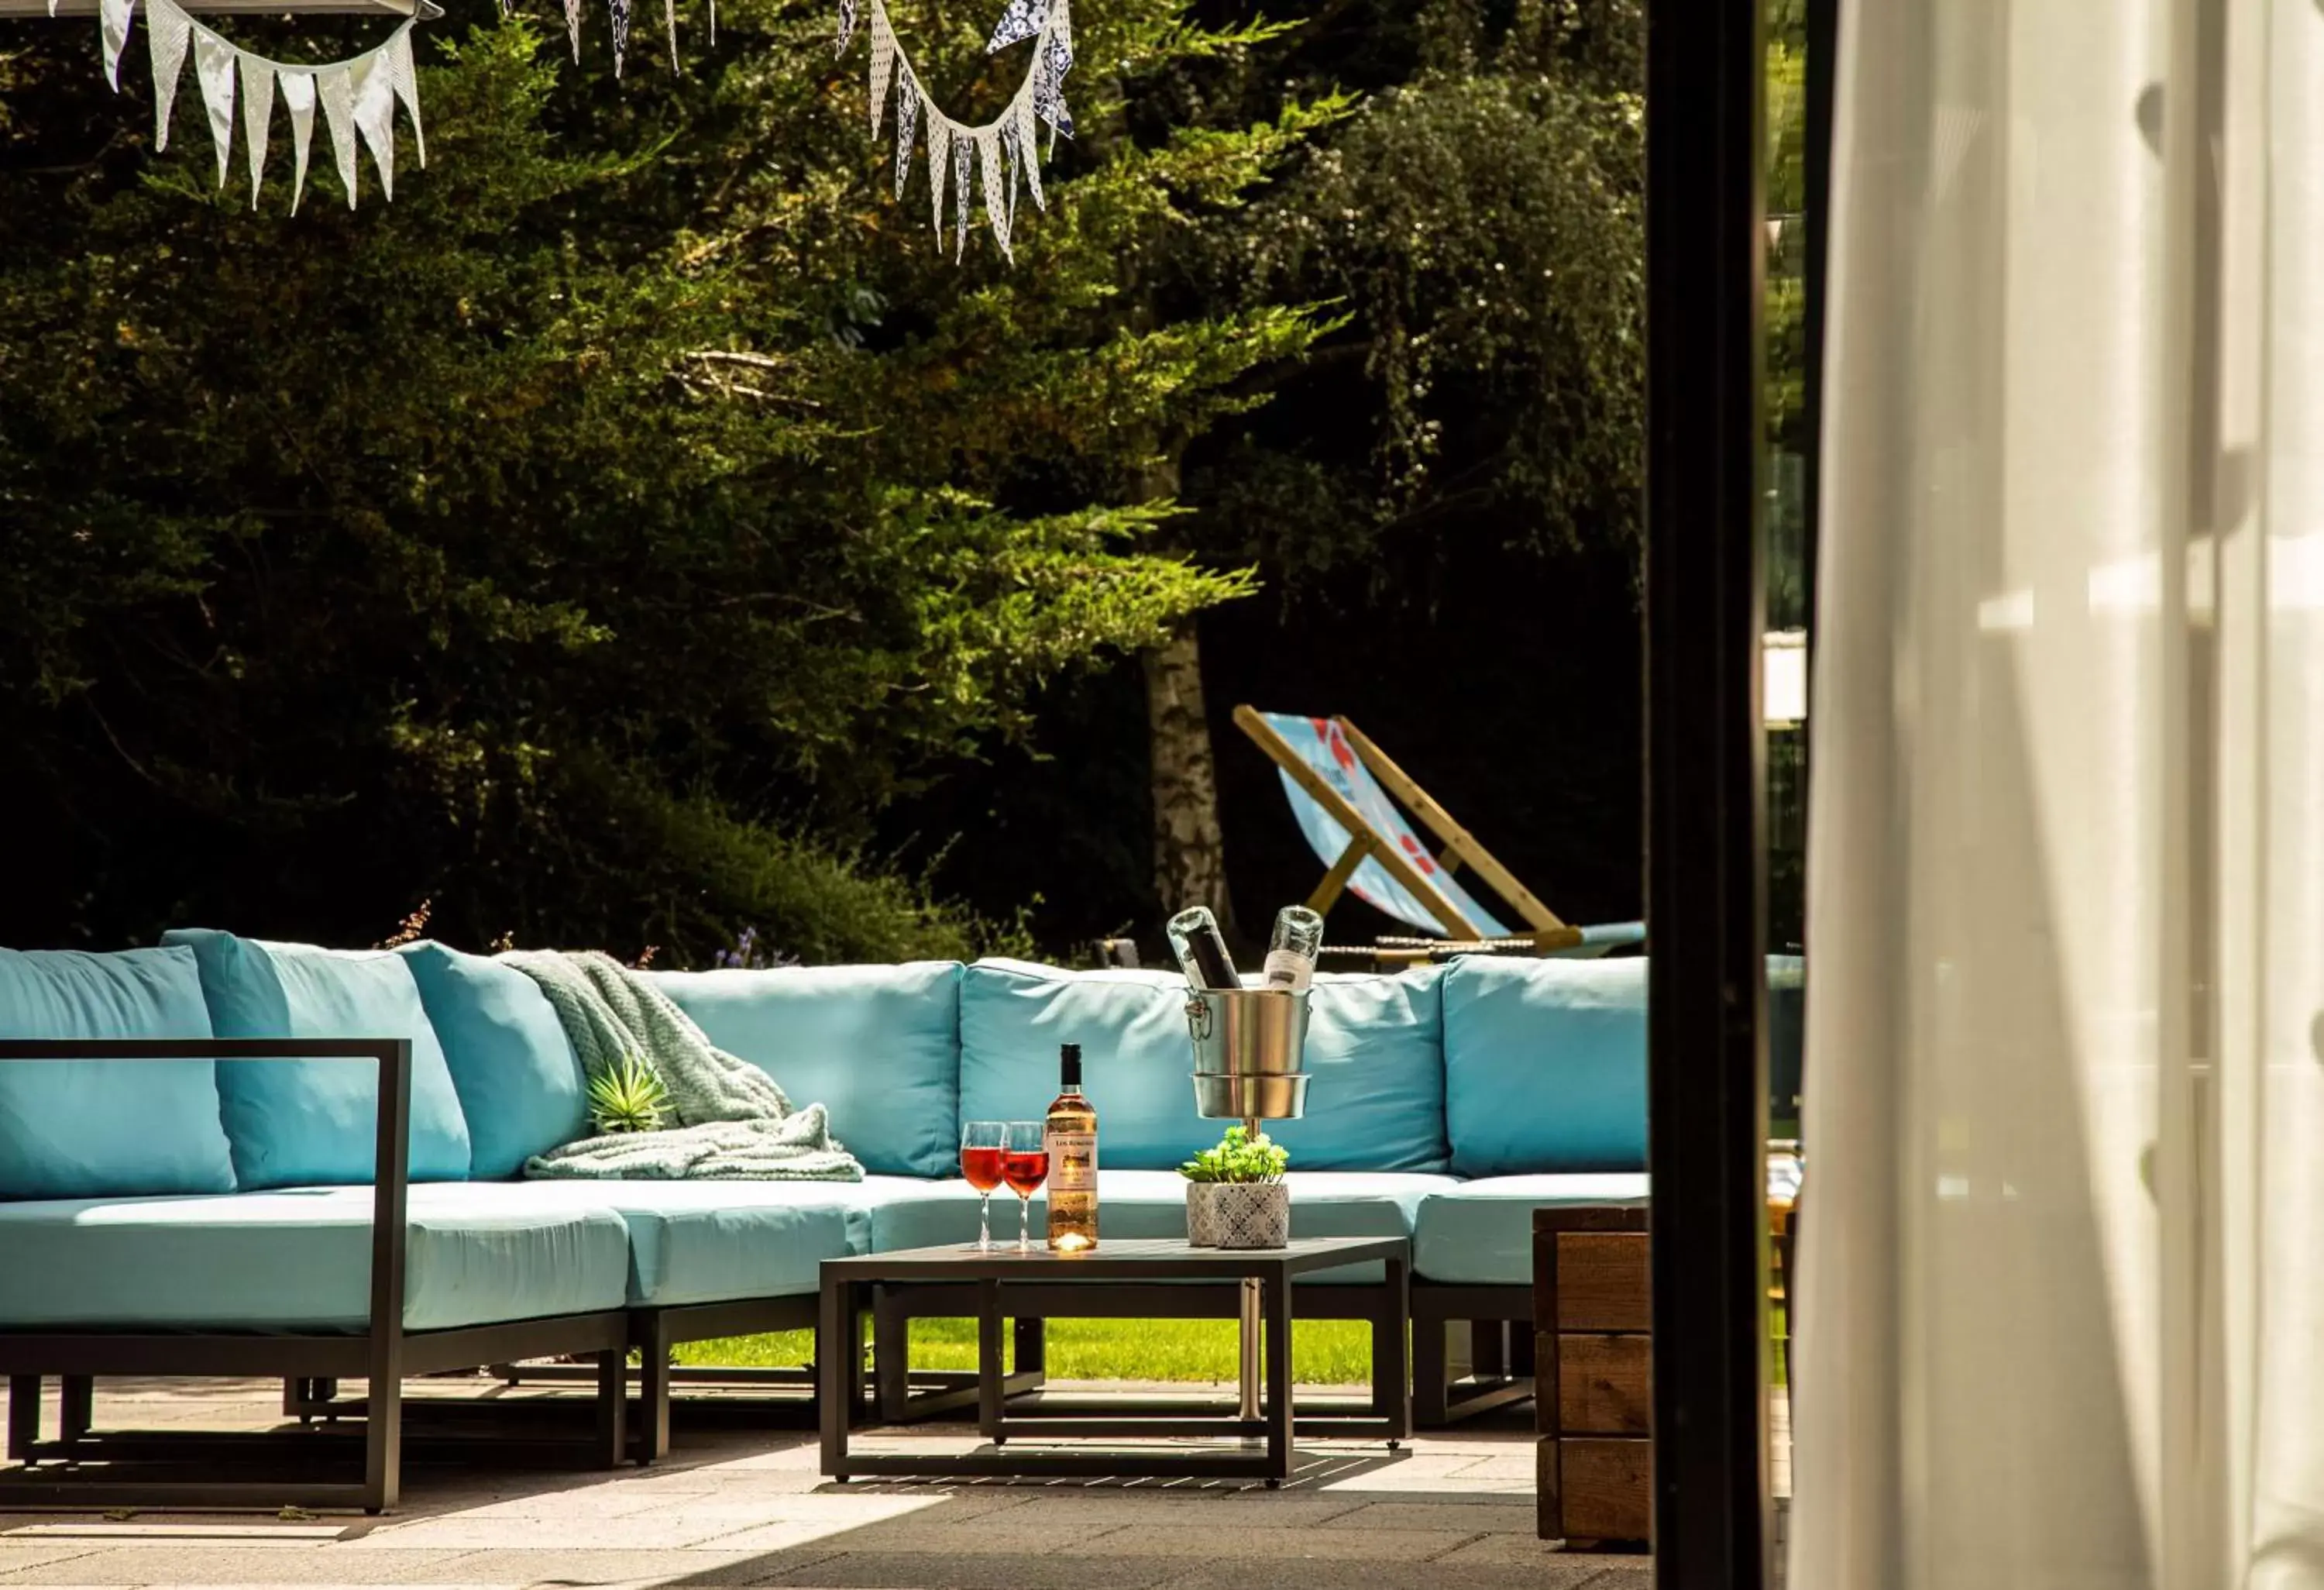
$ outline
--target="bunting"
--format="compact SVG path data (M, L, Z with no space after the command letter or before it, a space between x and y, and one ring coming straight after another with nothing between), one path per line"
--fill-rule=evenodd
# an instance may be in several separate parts
M899 202L906 193L921 126L925 124L933 223L939 247L944 243L949 195L955 261L963 258L973 211L981 203L985 225L1004 258L1013 259L1016 197L1021 183L1038 208L1047 209L1038 169L1038 126L1048 125L1052 150L1056 135L1074 135L1062 85L1074 62L1069 0L1010 0L987 45L988 55L1028 39L1036 41L1031 60L1019 88L998 117L975 126L953 119L935 102L897 37L881 0L839 0L838 50L844 55L862 19L870 44L869 96L872 135L879 138L890 95L896 99L894 188Z
M385 196L393 198L394 115L399 103L407 116L420 164L426 162L410 34L415 21L405 21L378 47L349 60L317 65L281 63L242 49L188 14L175 0L100 0L100 32L107 80L119 90L119 57L128 40L135 4L143 4L153 71L157 149L167 149L172 111L189 48L214 147L221 189L227 181L238 99L254 208L262 185L275 99L280 97L291 122L294 153L292 211L303 194L317 105L320 104L332 141L335 161L352 209L357 201L357 143L368 150Z

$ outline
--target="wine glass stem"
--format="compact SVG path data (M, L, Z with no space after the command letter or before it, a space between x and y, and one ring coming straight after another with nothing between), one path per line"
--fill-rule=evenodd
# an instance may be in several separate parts
M989 1211L991 1194L989 1189L981 1194L979 1251L989 1252L992 1246L989 1226Z
M1029 1193L1020 1191L1020 1231L1019 1252L1023 1253L1029 1252Z

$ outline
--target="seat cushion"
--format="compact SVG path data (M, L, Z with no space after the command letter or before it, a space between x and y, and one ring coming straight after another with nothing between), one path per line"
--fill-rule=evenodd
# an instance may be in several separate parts
M1452 1171L1465 1177L1645 1169L1646 1142L1646 960L1593 960L1471 957L1457 960L1447 971L1443 987L1447 1115Z
M1295 1171L1287 1178L1292 1197L1291 1226L1294 1236L1410 1235L1425 1198L1460 1185L1449 1177L1417 1173ZM963 1179L950 1182L864 1185L864 1200L871 1211L870 1252L973 1242L976 1234L978 1195ZM1185 1237L1185 1180L1174 1171L1100 1169L1100 1241ZM992 1226L996 1241L1014 1241L1019 1226L1017 1198L1004 1188L993 1198ZM1320 1273L1318 1281L1360 1281L1378 1279L1377 1264ZM1047 1199L1038 1193L1030 1202L1035 1241L1044 1240Z
M1077 972L1014 961L987 960L966 968L961 985L961 1119L1038 1119L1056 1091L1058 1047L1069 1040L1084 1046L1085 1089L1099 1115L1101 1167L1168 1171L1218 1140L1226 1123L1203 1119L1194 1109L1185 980L1176 974L1120 969ZM1275 1127L1298 1169L1441 1172L1445 1169L1439 973L1431 967L1392 976L1333 976L1318 979L1311 996L1306 1117Z
M614 1213L627 1229L629 1251L625 1295L631 1305L671 1306L816 1292L821 1260L868 1251L871 1219L859 1194L863 1184L767 1181L545 1180L473 1185L489 1207L547 1211L607 1209Z
M716 1045L766 1071L796 1104L825 1104L835 1132L871 1173L939 1177L956 1169L959 1142L959 964L924 962L899 965L659 974L655 981ZM1043 1109L1056 1090L1052 1086L1031 1108Z
M232 1191L235 1182L227 1141L220 1123L216 1065L207 1058L157 1061L0 1061L0 1199ZM0 951L0 1037L28 1039L210 1039L211 1026L192 953L181 948L106 953Z
M464 1179L469 1170L470 1137L445 1057L405 958L390 951L340 951L248 939L211 929L175 929L165 935L164 944L190 946L217 1038L382 1038L410 1040L409 1174L413 1180ZM251 1188L369 1182L375 1164L377 1068L364 1060L226 1060L217 1068L221 1114L240 1187Z
M1531 1285L1533 1278L1533 1212L1536 1207L1592 1204L1645 1204L1650 1181L1643 1171L1507 1176L1474 1180L1428 1195L1419 1206L1415 1245L1415 1271L1422 1280L1461 1284Z
M469 1134L469 1175L481 1180L511 1177L531 1157L588 1134L586 1081L583 1068L545 994L534 980L509 965L423 940L401 948L438 1040Z
M124 1327L266 1332L362 1331L368 1319L372 1188L335 1186L175 1198L45 1201L1 1205L0 1328ZM415 1331L614 1308L624 1305L630 1247L622 1221L610 1208L522 1206L464 1182L412 1187L409 1191L404 1325Z

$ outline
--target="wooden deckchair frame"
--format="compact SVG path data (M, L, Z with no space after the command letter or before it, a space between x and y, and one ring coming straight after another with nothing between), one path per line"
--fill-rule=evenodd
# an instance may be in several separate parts
M1471 944L1484 942L1478 931L1388 836L1382 835L1251 706L1238 706L1232 715L1237 726L1352 837L1305 903L1320 915L1329 912L1366 856L1376 860L1434 917L1451 940ZM1583 942L1582 933L1558 918L1441 805L1344 716L1330 718L1375 779L1443 845L1435 864L1448 874L1464 864L1517 912L1530 930L1515 938L1542 950L1569 948Z

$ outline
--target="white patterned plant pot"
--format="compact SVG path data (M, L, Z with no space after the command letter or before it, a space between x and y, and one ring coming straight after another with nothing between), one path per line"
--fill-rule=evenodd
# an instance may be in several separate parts
M1223 1249L1269 1249L1285 1247L1288 1242L1289 1193L1286 1183L1217 1183L1213 1205L1218 1246Z
M1217 1228L1216 1197L1222 1184L1189 1181L1186 1188L1187 1243L1193 1247L1216 1247L1220 1245Z

